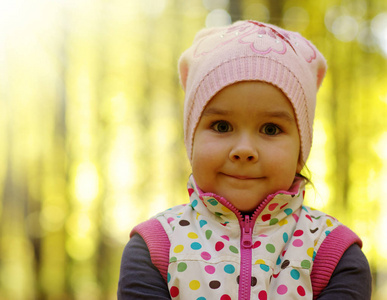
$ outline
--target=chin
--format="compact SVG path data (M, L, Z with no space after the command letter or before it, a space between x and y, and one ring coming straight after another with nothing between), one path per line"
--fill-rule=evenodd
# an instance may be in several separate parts
M244 196L242 192L238 197L231 197L229 201L226 197L226 199L231 203L239 210L244 213L253 212L265 198L266 197L254 197L247 195ZM242 204L241 202L240 204L240 199L244 199Z

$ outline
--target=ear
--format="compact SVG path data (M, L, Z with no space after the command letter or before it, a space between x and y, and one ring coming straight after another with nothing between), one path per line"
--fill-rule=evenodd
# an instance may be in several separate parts
M188 59L182 56L179 61L178 63L179 75L180 83L184 91L186 90L187 78L188 78L189 64Z

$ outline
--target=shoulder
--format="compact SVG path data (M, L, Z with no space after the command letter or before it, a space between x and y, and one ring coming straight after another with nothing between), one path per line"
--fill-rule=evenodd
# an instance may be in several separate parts
M369 265L367 260L360 248L359 244L353 244L346 250L337 265L330 279L328 284L320 294L317 299L323 300L334 299L370 299L371 295L372 279Z
M153 264L161 273L165 281L167 280L167 272L169 259L169 255L170 241L165 229L161 223L158 219L151 219L136 226L132 231L130 235L132 239L137 235L141 236L150 254L150 257Z
M117 295L118 299L170 299L167 285L157 268L153 264L151 260L149 251L147 246L143 239L139 235L135 234L127 244L123 252L121 264Z
M360 249L362 245L360 238L352 231L347 227L341 224L329 232L322 242L315 257L311 274L311 277L314 295L315 297L321 293L326 288L339 264L345 256L349 248L356 246L359 250L361 255L363 255Z

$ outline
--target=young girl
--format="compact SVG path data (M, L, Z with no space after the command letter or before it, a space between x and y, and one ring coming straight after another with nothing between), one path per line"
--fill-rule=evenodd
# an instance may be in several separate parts
M325 74L326 64L322 54L307 40L297 33L286 31L275 26L253 21L241 21L227 27L206 29L198 33L191 47L184 52L179 62L180 79L185 92L185 144L193 171L188 184L190 203L174 207L135 227L123 254L118 292L118 299L192 299L196 300L259 299L371 299L371 277L367 260L360 249L361 241L353 232L334 218L303 205L306 178L300 175L310 152L317 90Z

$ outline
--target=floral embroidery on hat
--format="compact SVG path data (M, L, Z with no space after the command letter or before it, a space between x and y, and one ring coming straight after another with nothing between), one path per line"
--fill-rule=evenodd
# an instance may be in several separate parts
M297 55L301 55L309 64L317 57L317 53L311 44L304 38L295 32L286 31L270 26L266 24L254 21L249 21L247 22L238 22L221 33L216 36L207 36L199 41L194 53L194 57L197 57L208 54L226 45L235 41L239 43L248 45L252 52L262 55L266 55L272 52L282 55L286 53L289 46Z

